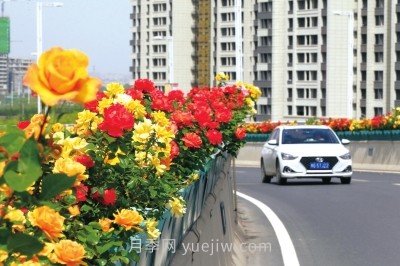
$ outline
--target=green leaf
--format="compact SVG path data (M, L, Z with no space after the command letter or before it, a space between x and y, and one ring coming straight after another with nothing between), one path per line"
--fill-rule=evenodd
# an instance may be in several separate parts
M19 151L22 147L24 143L25 139L25 138L22 131L19 130L19 131L11 133L9 133L5 135L0 138L0 146L4 146L8 152L8 153L12 154Z
M4 245L8 242L5 240L7 240L10 234L10 230L8 230L3 228L1 229L0 230L0 245Z
M49 174L44 177L42 183L42 191L40 195L40 199L44 200L48 200L58 195L62 192L71 187L74 183L76 179L76 177L68 177L67 175L63 174Z
M42 175L42 172L39 160L39 153L36 141L32 139L28 139L23 146L20 151L20 157L18 161L18 171L21 173L28 173L28 171L30 175L38 177Z
M99 254L103 254L105 252L110 250L115 247L120 247L122 246L122 242L120 241L116 242L110 242L105 244L101 246L97 246L97 248L96 248Z
M18 192L24 191L36 181L42 175L42 171L39 160L39 154L36 141L32 139L30 139L25 142L20 151L20 156L18 161L12 161L7 165L4 173L4 177L8 185L13 189Z
M30 256L31 256L39 252L43 249L43 244L37 239L31 236L21 233L11 235L8 239L7 246L7 248L10 253L19 252L25 255Z

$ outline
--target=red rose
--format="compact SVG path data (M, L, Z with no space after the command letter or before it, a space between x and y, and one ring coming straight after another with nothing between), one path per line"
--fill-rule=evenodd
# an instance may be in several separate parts
M192 125L193 117L190 112L185 112L178 110L174 112L173 112L171 116L171 119L179 126L188 126Z
M202 140L201 140L200 136L199 136L195 133L186 133L182 139L182 142L183 140L185 146L189 148L200 148L202 144Z
M74 157L75 161L78 162L83 165L87 168L90 168L94 166L94 162L90 156L83 154L84 155L79 155Z
M247 129L243 128L238 127L235 132L235 137L240 140L244 139L246 136L246 130Z
M206 127L208 123L209 123L213 120L211 120L210 111L204 108L199 110L194 113L194 117L201 128L202 127Z
M140 102L143 98L143 94L142 91L132 88L133 89L130 89L126 90L126 94L130 95L132 98L132 99L136 100L140 100Z
M17 127L22 130L23 130L30 125L30 121L20 121L19 123L18 121Z
M174 141L172 141L170 142L171 146L170 158L173 159L179 155L179 153L180 153L178 144Z
M103 198L103 204L106 205L114 205L117 199L117 195L115 189L107 189L104 191Z
M134 88L141 91L145 93L149 93L154 91L155 89L154 83L151 80L147 79L137 79L134 84Z
M212 145L217 145L221 143L222 143L223 137L222 133L220 131L213 129L207 131L206 135L209 141Z
M181 90L176 89L171 91L168 94L168 99L169 101L183 103L185 101L184 94Z
M76 190L76 200L79 202L83 202L87 200L87 196L89 189L88 187L82 184L75 188Z
M104 110L104 121L99 125L99 129L108 133L112 137L120 137L123 135L123 131L132 129L134 122L134 117L123 105L119 104L115 104L108 108Z
M215 120L221 123L229 123L232 118L232 112L227 108L223 108L215 110Z
M98 92L96 96L96 100L91 101L84 104L85 109L86 109L92 112L98 112L97 108L98 106L98 102L103 99L103 98L107 96L102 92Z

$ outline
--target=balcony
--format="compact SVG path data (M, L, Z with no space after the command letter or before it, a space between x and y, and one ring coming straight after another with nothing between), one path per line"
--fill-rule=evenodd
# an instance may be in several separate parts
M383 87L383 81L374 81L374 88L377 89L382 89Z
M396 12L399 13L400 13L400 4L396 4Z
M322 14L322 16L327 16L327 9L325 8L321 10L323 11L321 12Z
M396 32L400 32L400 23L396 23Z
M321 63L321 70L326 71L326 63Z
M326 53L327 51L327 46L325 45L321 45L321 52Z
M400 51L400 43L396 43L396 47L395 45L396 51Z
M327 34L327 30L326 26L323 26L321 29L322 34L325 35Z
M361 81L360 84L361 89L366 89L366 81Z
M400 90L400 81L395 81L395 88L396 90Z
M292 102L292 97L288 97L287 100L287 102Z
M257 80L259 81L254 81L254 85L258 87L271 87L271 81L261 80Z
M322 88L326 88L326 80L322 80L320 83L321 87Z
M320 105L321 107L325 107L326 105L326 98L322 98L321 100L320 98Z
M360 99L360 107L366 107L366 99Z
M382 7L378 8L375 8L375 14L376 16L380 15L384 15L384 8Z
M272 53L272 46L267 46L263 45L265 46L260 46L256 48L255 53L259 54L260 53Z
M381 44L376 45L374 47L374 51L377 52L383 52L384 50L384 46Z
M367 69L367 63L364 62L360 64L360 66L361 70L366 71Z
M394 107L400 107L400 100L394 100Z
M367 16L368 12L366 7L363 7L361 11L361 15L363 16Z
M361 47L361 51L362 53L366 53L367 51L367 45L366 44L362 44Z
M361 29L361 34L367 34L368 30L367 26L362 26Z
M395 65L395 70L400 70L400 62L396 62Z
M259 12L257 16L258 19L272 19L272 12Z

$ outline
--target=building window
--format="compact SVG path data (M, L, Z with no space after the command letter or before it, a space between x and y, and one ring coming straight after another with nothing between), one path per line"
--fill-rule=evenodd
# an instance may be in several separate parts
M382 15L377 15L379 16L375 16L375 25L378 26L383 26L384 24L384 16Z
M384 6L384 0L376 0L376 8L383 8Z
M367 72L365 71L361 71L361 81L366 81L367 77Z
M153 45L153 52L156 53L165 53L166 51L166 45Z
M224 66L235 66L236 64L236 58L234 57L221 57L221 65Z
M260 105L260 114L265 115L271 115L271 105Z
M260 71L260 76L261 80L271 81L272 77L272 72L270 71Z
M383 45L384 43L384 35L382 34L375 34L375 44L378 45Z
M260 56L260 62L263 63L272 63L272 54L270 53L261 53Z
M230 27L226 28L221 28L221 35L225 37L234 36L235 36L235 28L233 27Z
M272 92L271 88L267 88L263 87L265 88L261 88L262 93L262 97L271 98Z
M297 91L297 98L302 99L304 98L304 89L302 88L298 88Z
M272 19L261 19L261 28L266 29L272 29Z
M165 26L167 23L167 18L165 17L155 17L157 18L153 18L153 25L156 26Z
M165 3L162 3L158 4L153 4L153 11L156 12L165 12L167 9L167 4Z
M235 21L235 13L231 12L227 13L221 13L221 21L224 22L228 22Z
M267 46L271 46L272 44L272 36L262 36L260 39L261 45Z
M381 107L375 107L374 110L374 116L379 116L383 115L383 108Z
M383 63L384 61L384 53L382 52L376 52L375 55L375 62L378 63Z
M375 71L374 73L375 77L375 81L383 81L383 71Z
M396 98L396 100L400 100L400 90L395 90Z
M375 99L383 99L383 89L374 89L374 93Z
M293 109L292 106L287 106L288 110L287 108L288 112L288 115L292 115L293 110L291 109Z

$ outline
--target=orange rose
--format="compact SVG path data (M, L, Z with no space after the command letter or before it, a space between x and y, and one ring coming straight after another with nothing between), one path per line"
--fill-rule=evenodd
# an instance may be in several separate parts
M82 265L85 253L85 251L84 247L80 244L76 242L69 240L61 240L60 242L54 245L54 256L55 254L54 260L58 263L69 266L73 266Z
M113 221L107 218L103 218L105 219L99 219L99 223L101 227L103 232L110 232L114 230L115 229L111 227L112 222Z
M63 222L65 218L60 215L59 213L47 206L39 207L28 213L28 218L31 224L38 227L51 239L57 238L62 236L62 232L64 228Z
M125 230L129 230L132 228L138 229L138 225L144 220L143 217L135 210L123 209L119 211L115 214L114 215L115 218L113 222L125 228Z
M83 53L77 50L65 50L59 47L54 47L41 55L38 64L34 64L30 66L24 78L23 83L39 95L44 103L49 106L54 106L59 100L69 100L81 103L85 103L90 101L95 100L97 91L101 83L99 79L89 77L87 69L88 63L88 57Z

